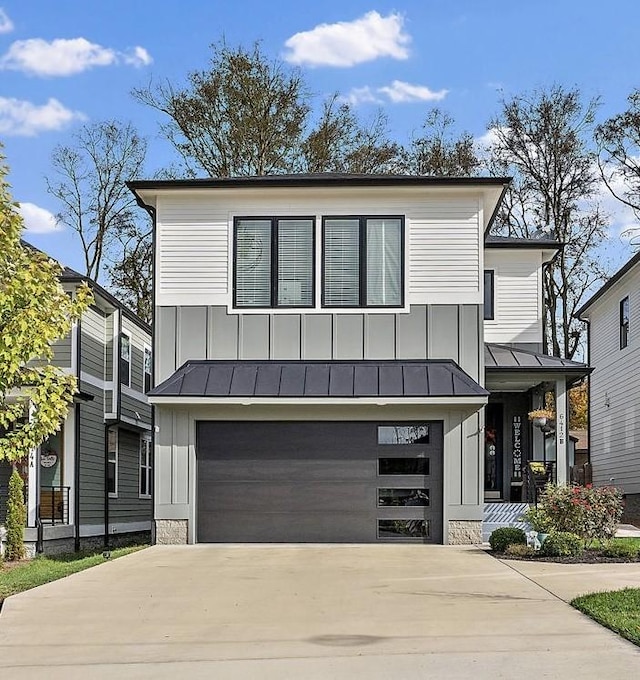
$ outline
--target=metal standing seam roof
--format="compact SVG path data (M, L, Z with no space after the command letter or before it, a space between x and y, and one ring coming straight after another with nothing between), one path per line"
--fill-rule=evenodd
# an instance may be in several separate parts
M165 381L148 393L152 397L252 397L256 398L285 397L315 398L326 397L486 397L489 393L468 375L454 362L449 360L399 361L255 361L194 360L187 362Z
M592 370L585 364L562 358L504 345L489 343L485 343L485 370L511 370L525 372L531 371L542 372L580 373L585 376Z

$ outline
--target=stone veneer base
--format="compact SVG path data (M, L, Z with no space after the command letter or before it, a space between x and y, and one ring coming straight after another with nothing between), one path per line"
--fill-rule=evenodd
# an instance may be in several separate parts
M482 520L449 520L448 525L448 543L451 545L463 545L478 544L482 543Z
M154 543L160 545L173 545L186 544L188 541L188 520L164 519L166 520L155 520L155 530Z

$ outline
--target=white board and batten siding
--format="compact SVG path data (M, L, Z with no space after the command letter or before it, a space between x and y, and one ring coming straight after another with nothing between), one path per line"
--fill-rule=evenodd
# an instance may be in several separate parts
M310 216L316 219L316 309L308 309L305 313L321 312L320 303L321 260L320 233L323 216L356 215L400 215L405 217L405 306L412 304L478 304L482 303L483 235L483 207L481 195L473 192L431 192L420 189L378 188L375 192L351 188L326 190L322 188L298 190L271 188L267 190L218 190L207 192L166 192L157 197L156 272L156 305L165 306L232 305L233 219L239 216ZM276 313L292 313L292 310L277 310Z
M628 494L640 494L640 265L636 265L619 281L587 310L590 326L590 364L595 368L590 378L590 413L591 423L590 455L593 468L594 483L600 485L612 483ZM627 348L620 349L620 302L628 295L630 316L628 343Z
M486 249L484 265L485 270L494 270L494 319L484 321L484 337L486 342L495 343L541 343L543 338L542 321L542 276L543 256L540 250L511 249Z

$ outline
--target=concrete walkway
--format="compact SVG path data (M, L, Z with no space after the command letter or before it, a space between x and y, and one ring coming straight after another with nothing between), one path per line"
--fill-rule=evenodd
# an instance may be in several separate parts
M51 680L154 678L295 680L388 679L508 679L636 677L640 666L640 650L587 619L534 580L542 576L526 574L522 563L502 563L478 548L415 546L203 546L153 547L8 599L0 616L0 657L4 674L14 680L46 677Z

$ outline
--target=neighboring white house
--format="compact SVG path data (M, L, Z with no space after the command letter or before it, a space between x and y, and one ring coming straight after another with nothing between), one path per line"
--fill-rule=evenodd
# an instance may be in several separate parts
M590 419L589 445L594 485L613 484L623 490L626 500L625 516L632 519L640 519L640 253L638 253L617 272L577 311L581 318L589 323L589 360L594 369L589 382L589 407Z
M562 482L568 476L566 386L587 372L585 365L542 355L542 267L557 253L558 243L486 236L509 180L502 178L449 178L320 174L245 178L131 182L130 187L155 220L154 388L149 397L155 408L155 529L157 542L273 541L375 542L400 541L465 543L480 541L485 501L518 501L526 498L526 463L544 459ZM545 453L545 435L531 428L526 415L550 386L557 393L558 427L552 454Z

